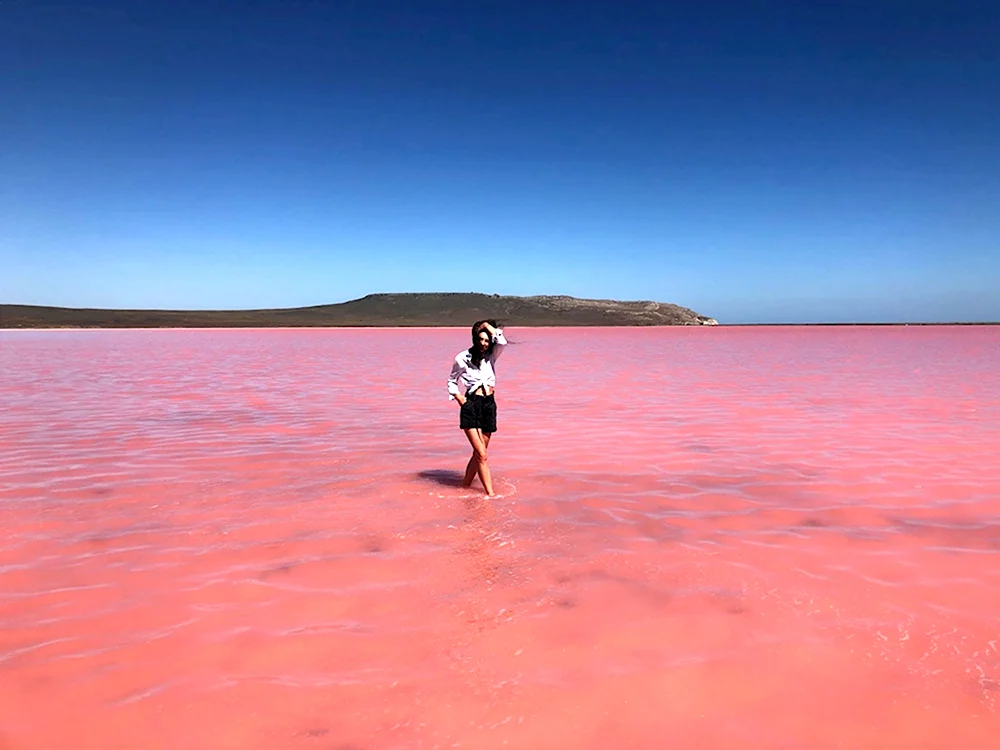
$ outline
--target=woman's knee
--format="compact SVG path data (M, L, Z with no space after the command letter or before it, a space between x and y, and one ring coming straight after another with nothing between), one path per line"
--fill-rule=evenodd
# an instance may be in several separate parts
M477 449L473 452L476 458L480 463L487 463L488 457L486 449Z

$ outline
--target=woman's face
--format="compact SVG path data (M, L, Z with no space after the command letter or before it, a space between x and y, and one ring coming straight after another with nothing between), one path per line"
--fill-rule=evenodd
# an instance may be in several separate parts
M477 341L480 351L484 352L488 350L491 342L490 336L488 332L481 329L477 335Z

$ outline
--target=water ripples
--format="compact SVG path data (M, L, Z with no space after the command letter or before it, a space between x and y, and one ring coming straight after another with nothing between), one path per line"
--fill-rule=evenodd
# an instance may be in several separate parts
M313 747L317 739L362 747L479 746L602 747L610 726L625 745L676 730L698 745L874 743L885 748L919 728L933 742L985 748L1000 729L996 708L1000 669L995 613L1000 610L1000 404L988 377L1000 369L1000 330L958 327L909 329L590 329L574 331L568 360L563 330L514 330L499 371L500 429L490 450L501 498L491 504L459 484L468 449L443 385L448 363L465 339L452 330L0 332L0 397L7 406L0 455L0 516L7 542L0 551L0 688L14 697L0 714L0 746L60 746L85 735L104 748L114 735L148 747ZM363 374L387 355L412 364L405 384L365 383ZM799 704L808 692L824 695L825 713ZM784 734L772 736L759 717L777 717Z

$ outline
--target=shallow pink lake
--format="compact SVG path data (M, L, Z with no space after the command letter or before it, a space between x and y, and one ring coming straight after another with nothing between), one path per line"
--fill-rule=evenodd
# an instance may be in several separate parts
M511 329L498 369L499 429L489 449L498 499L457 485L470 451L445 388L451 358L468 343L466 330L0 331L0 335L0 738L1 750L235 749L532 748L997 748L1000 726L1000 327Z

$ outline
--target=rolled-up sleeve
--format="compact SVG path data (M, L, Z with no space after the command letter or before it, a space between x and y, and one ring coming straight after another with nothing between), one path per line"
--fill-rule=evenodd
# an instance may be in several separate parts
M505 338L502 329L496 327L492 336L493 348L491 356L491 359L494 363L503 351L508 342Z
M461 392L458 382L462 372L463 367L460 358L457 357L453 363L450 375L448 379L447 389L449 394L449 400L455 400L455 396Z

